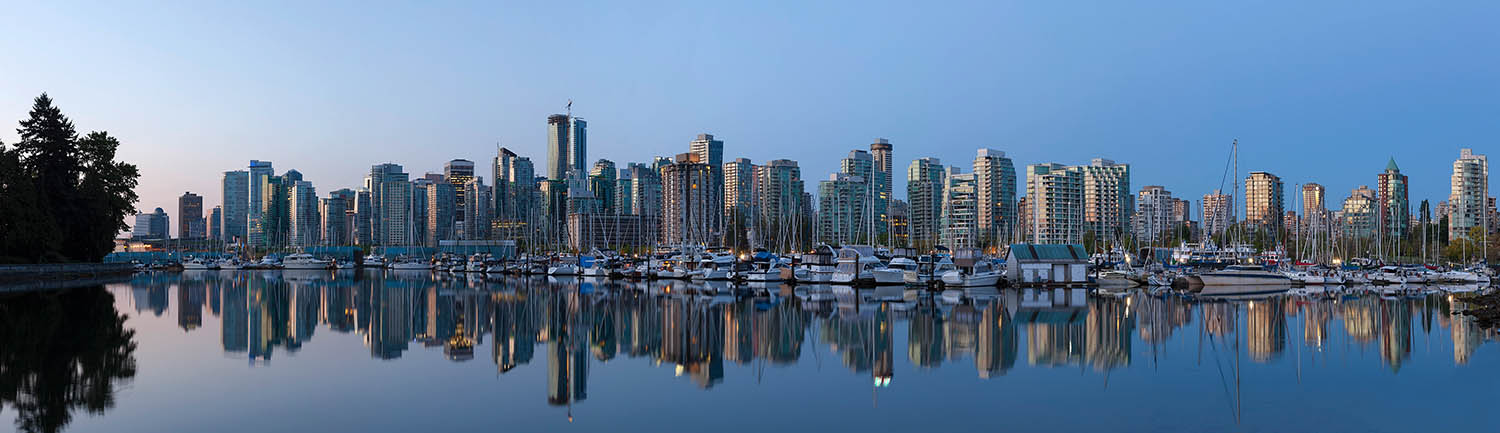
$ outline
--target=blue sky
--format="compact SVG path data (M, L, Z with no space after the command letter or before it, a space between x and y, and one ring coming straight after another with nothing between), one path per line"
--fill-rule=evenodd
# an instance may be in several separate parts
M978 147L1004 150L1020 165L1042 162L1082 163L1099 156L1133 164L1133 187L1162 183L1178 197L1198 198L1218 186L1231 139L1242 142L1241 171L1266 170L1282 176L1289 186L1316 181L1329 187L1332 202L1373 179L1392 155L1412 180L1412 201L1445 199L1451 163L1463 146L1494 155L1496 118L1500 118L1500 31L1500 3L1360 1L1295 2L742 2L575 2L367 3L359 2L208 4L9 4L0 38L0 122L20 120L36 95L48 91L83 130L108 130L125 143L120 156L143 167L140 208L176 209L175 196L191 189L218 205L221 172L244 167L250 159L271 159L279 172L294 167L325 192L358 185L371 164L393 160L414 173L439 170L446 159L465 158L487 165L497 141L544 165L545 118L573 99L575 113L590 120L590 159L607 158L619 164L683 152L695 134L709 132L726 141L725 158L796 159L808 181L826 178L845 154L882 136L893 141L898 172L914 158L932 156L968 168ZM14 125L0 130L0 140L15 142Z

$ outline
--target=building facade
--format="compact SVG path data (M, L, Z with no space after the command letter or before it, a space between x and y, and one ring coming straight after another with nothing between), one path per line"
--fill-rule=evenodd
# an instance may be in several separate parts
M1410 206L1408 193L1409 185L1407 176L1401 173L1393 158L1391 158L1384 172L1377 175L1377 182L1376 193L1378 208L1378 221L1382 235L1399 239L1404 238L1409 232L1411 227L1410 214Z
M939 159L930 157L914 160L908 167L907 183L908 229L912 246L924 251L938 245L941 225L942 196L945 183L946 171Z
M178 200L179 210L178 239L205 239L207 235L206 225L203 218L203 200L201 196L186 191Z
M1032 243L1053 244L1065 243L1070 244L1082 242L1085 225L1084 221L1085 193L1083 171L1054 163L1048 164L1035 164L1027 167L1027 193L1029 218L1026 222Z
M1280 178L1268 172L1254 171L1245 178L1245 201L1246 223L1254 227L1267 231L1270 236L1275 237L1279 235L1284 209L1284 201L1283 184Z
M249 172L242 170L224 172L222 183L223 215L223 234L222 239L227 242L241 243L246 241L247 220L246 220L249 204Z
M979 149L973 164L973 172L975 179L976 207L977 211L976 246L983 247L992 247L1009 244L1013 239L1017 216L1016 202L1017 186L1016 172L1012 160L1003 152L991 149Z
M1487 156L1473 153L1472 149L1461 149L1461 156L1453 162L1450 183L1450 194L1448 199L1447 214L1449 218L1449 239L1462 239L1467 238L1472 228L1486 225L1488 207L1488 171Z

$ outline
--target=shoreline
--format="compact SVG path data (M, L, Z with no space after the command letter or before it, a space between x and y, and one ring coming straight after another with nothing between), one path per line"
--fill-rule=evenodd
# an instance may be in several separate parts
M127 263L69 263L65 264L34 264L0 265L0 293L13 293L40 290L61 289L102 284L127 280L134 272L134 265Z

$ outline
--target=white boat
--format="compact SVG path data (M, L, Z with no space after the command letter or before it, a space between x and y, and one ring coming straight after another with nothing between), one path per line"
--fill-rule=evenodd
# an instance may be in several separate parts
M780 282L786 280L782 271L790 269L788 260L773 257L766 260L760 260L756 261L752 264L753 268L749 271L745 272L745 279L749 282L763 283L768 282Z
M382 268L386 266L386 261L383 256L372 254L368 254L370 255L365 256L362 264L363 267L378 268Z
M337 269L346 270L355 269L356 265L353 261L337 260L335 266Z
M873 258L873 250L868 247L844 247L838 251L837 264L831 276L831 283L849 285L874 285L875 279L869 261L873 260L878 264L878 259Z
M720 252L706 255L700 260L698 269L690 273L689 276L692 280L713 281L726 281L734 279L734 274L735 256L726 252Z
M216 261L200 258L194 258L183 262L183 270L213 270L218 269L218 265Z
M556 263L547 268L547 275L552 276L576 276L580 275L580 271L577 258L570 256L564 256L558 258Z
M464 269L465 272L476 273L483 273L487 266L483 255L476 254L468 259L467 263Z
M1380 268L1374 273L1370 274L1370 282L1378 284L1405 284L1409 282L1407 277L1399 267L1391 266L1385 266Z
M988 260L979 259L970 267L959 267L941 274L941 279L944 285L950 287L996 287L1003 273Z
M1278 285L1290 285L1292 280L1284 275L1267 270L1260 266L1248 265L1231 265L1222 270L1202 273L1198 275L1204 286L1255 286Z
M223 270L238 270L243 269L244 263L237 259L230 258L228 259L222 259L217 262L218 269Z
M422 270L427 271L433 269L433 265L431 262L405 258L401 258L389 265L392 270Z
M332 268L332 261L330 260L317 258L310 254L302 253L298 253L285 256L282 261L282 268L290 270L327 269Z
M801 258L801 264L794 274L797 281L817 284L822 283L829 283L833 280L832 276L837 266L837 259L834 251L831 246L824 244L815 248L813 253L803 254Z

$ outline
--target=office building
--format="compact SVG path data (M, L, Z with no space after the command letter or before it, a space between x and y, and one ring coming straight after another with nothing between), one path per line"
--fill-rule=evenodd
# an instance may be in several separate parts
M137 214L132 233L132 240L166 240L170 239L169 235L170 225L169 216L165 213L163 209L158 207L152 213L146 214Z
M445 163L442 179L453 185L455 193L455 215L454 227L460 233L468 233L471 229L464 219L469 212L465 207L467 202L465 185L475 177L475 164L471 161L460 159L455 159ZM468 235L464 235L463 239L469 239ZM482 227L481 230L487 230L487 227Z
M246 216L247 226L246 233L248 244L255 246L263 246L265 242L264 238L262 216L267 186L274 175L272 163L268 161L251 160L248 172L248 187Z
M408 174L404 172L402 166L390 163L373 165L370 173L365 180L365 186L370 192L371 213L369 221L372 244L384 246L400 246L409 244L408 232L410 223L409 217L412 186Z
M290 239L291 245L301 247L319 245L321 241L322 227L322 219L320 215L320 202L313 184L308 181L296 181L292 186L292 190L289 196L290 200Z
M187 191L178 199L179 209L178 239L203 239L207 237L206 228L203 224L203 202L202 197Z
M248 170L225 171L222 182L223 218L223 240L227 242L238 243L246 241L247 227L247 215L250 204L249 187L250 176Z
M208 221L208 237L213 240L223 240L223 229L222 206L215 206L211 211Z
M455 188L452 184L445 182L430 184L426 189L427 195L425 213L425 233L423 238L427 246L434 247L441 241L457 239L454 226L456 207L456 195Z
M548 142L547 146L548 152L548 180L562 180L568 175L571 168L570 148L571 144L570 137L570 123L568 115L555 114L548 117Z

